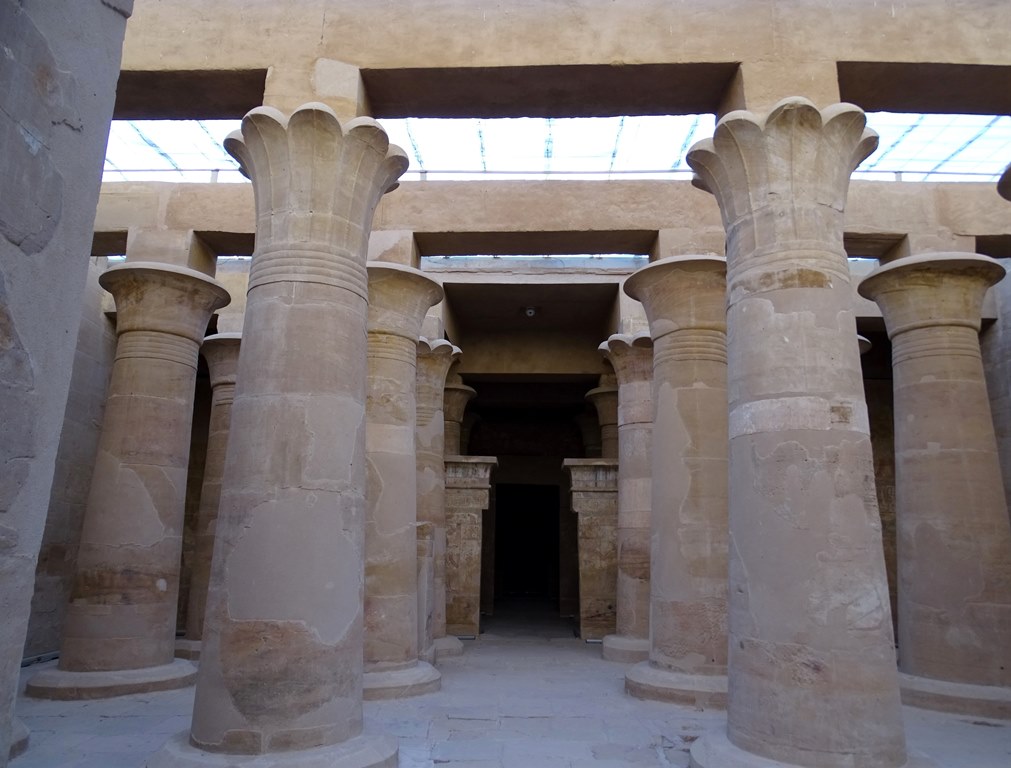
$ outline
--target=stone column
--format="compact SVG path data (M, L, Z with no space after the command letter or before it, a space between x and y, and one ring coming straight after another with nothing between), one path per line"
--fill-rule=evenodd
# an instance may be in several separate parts
M225 143L253 182L257 221L256 248L251 266L240 356L191 731L171 741L147 764L153 768L256 762L257 766L395 766L398 749L392 738L362 735L363 595L367 293L366 250L375 206L408 164L375 121L361 117L341 126L329 107L309 103L286 118L274 108L254 108Z
M462 445L462 428L467 404L476 394L475 390L463 383L459 374L454 372L449 375L445 388L444 402L445 422L445 452L447 456L461 455Z
M562 467L570 473L571 509L577 517L579 588L579 625L580 637L585 640L601 640L616 630L617 543L618 511L618 463L616 458L598 459L565 459Z
M96 462L83 524L74 585L66 617L59 666L36 675L28 684L28 695L62 699L97 698L191 685L197 670L187 661L174 659L175 629L184 511L184 500L198 351L213 310L228 303L228 293L219 283L189 268L146 262L135 262L110 268L100 277L100 284L114 295L117 309L117 346Z
M480 631L480 598L482 523L482 511L488 508L491 471L497 464L495 457L467 456L449 456L446 460L446 510L447 532L446 575L446 630L448 634L476 638Z
M728 284L729 514L728 731L709 734L692 746L695 766L767 766L767 760L823 768L891 768L907 761L869 436L847 258L843 246L843 216L850 173L877 145L860 109L842 103L820 111L804 98L781 101L766 117L735 110L719 121L713 139L697 143L687 156L698 186L716 195L727 234Z
M366 498L365 553L365 657L364 698L369 699L393 698L423 694L440 689L441 675L428 661L419 661L417 539L417 507L416 408L417 346L422 321L430 307L444 298L441 285L418 270L395 263L372 262L368 264L369 284L368 338L368 391L366 407L366 455L368 480Z
M436 613L440 618L443 636L445 632L445 561L446 539L445 498L445 434L444 391L449 368L460 357L460 350L447 341L421 338L417 346L417 426L415 443L417 456L417 520L419 591L419 656L432 664L436 659L435 642ZM435 610L439 604L442 611Z
M642 333L633 336L620 334L612 335L600 348L614 368L618 384L618 500L616 616L616 633L604 637L602 651L604 659L632 663L645 660L649 656L651 474L652 384L653 347L648 334Z
M580 430L583 442L585 458L600 458L602 451L602 432L599 420L590 412L578 414L575 418L576 423ZM615 418L616 416L616 402L615 404Z
M624 292L644 304L654 344L652 460L652 501L650 659L631 668L626 675L626 691L640 698L670 701L702 707L725 706L727 690L727 480L726 259L714 256L688 256L663 259L637 271L624 282Z
M618 389L617 380L613 373L600 376L599 386L590 390L585 397L592 402L597 412L600 435L600 457L605 458L618 458Z
M982 302L988 288L1003 279L1006 270L990 257L960 253L938 253L903 258L883 265L860 283L860 294L879 303L892 344L896 472L896 515L898 531L898 642L903 702L911 705L998 718L1011 718L1011 531L979 343Z
M226 450L231 418L231 408L234 397L241 333L225 333L206 337L200 351L208 365L212 397L206 458L196 526L196 536L187 614L185 638L176 641L176 657L199 659L207 593Z

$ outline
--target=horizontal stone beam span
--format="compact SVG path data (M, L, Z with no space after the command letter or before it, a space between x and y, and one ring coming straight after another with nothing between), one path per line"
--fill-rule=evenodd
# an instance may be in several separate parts
M717 111L724 94L737 69L737 62L640 64L609 64L572 64L566 65L375 69L366 69L361 72L374 116L383 118L421 117L484 118L525 117L589 117L712 113Z
M299 4L299 13L293 16L287 3L251 3L229 0L209 4L202 0L175 0L157 3L139 3L127 31L123 60L124 70L183 69L263 69L282 63L309 68L317 58L338 59L365 69L491 67L525 67L542 64L610 64L723 62L731 51L737 61L761 61L774 53L780 61L805 62L843 61L976 62L1011 65L1011 47L994 44L993 31L1006 28L1006 4L989 0L960 2L958 34L952 33L950 0L921 0L915 4L881 3L864 0L829 5L798 0L758 0L735 4L730 14L724 2L671 3L666 0L548 2L503 4L490 0L414 3L409 23L405 23L402 4L360 0L316 0Z
M251 109L263 103L267 68L244 70L123 70L119 77L113 118L121 120L132 119L222 119L241 118Z
M908 63L840 61L837 65L842 100L860 105L866 112L880 111L996 115L1011 113L1011 66L967 64Z
M382 202L375 217L375 230L412 230L425 255L473 253L532 253L535 249L544 254L624 252L642 253L660 229L722 232L718 209L712 198L684 181L564 181L406 182ZM855 181L851 184L846 220L847 247L852 255L875 257L884 255L910 233L989 238L1011 236L1011 207L996 194L991 183L910 183ZM187 184L118 182L103 185L95 226L97 233L121 232L134 226L194 230L219 254L249 254L254 223L252 187L244 184Z

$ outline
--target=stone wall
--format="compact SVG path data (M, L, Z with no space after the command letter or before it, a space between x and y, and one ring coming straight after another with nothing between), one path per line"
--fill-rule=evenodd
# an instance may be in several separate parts
M0 463L0 661L0 766L7 764L16 685L28 623L35 572L50 495L79 326L96 204L126 21L132 10L132 0L0 0L0 48L5 54L0 77L0 179L21 181L0 197Z

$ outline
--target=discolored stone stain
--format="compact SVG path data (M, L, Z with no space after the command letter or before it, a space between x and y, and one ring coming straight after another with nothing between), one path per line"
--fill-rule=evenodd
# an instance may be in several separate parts
M71 596L71 601L82 601L94 605L139 605L165 602L168 587L176 577L172 574L140 571L128 568L117 570L98 568L78 570Z
M3 274L0 274L0 383L6 387L29 392L34 390L34 372L31 359L18 334L10 308L6 283Z
M71 73L59 70L49 44L19 4L0 3L0 29L14 31L4 39L10 42L0 50L0 90L5 102L25 105L17 117L0 107L0 140L9 164L23 194L0 196L0 235L26 255L33 255L43 250L50 241L62 217L63 177L49 157L55 127L60 126L79 132L84 128L74 107L78 83Z
M783 289L800 288L807 288L828 289L833 287L830 276L820 271L806 268L791 268L774 271L768 271L755 275L747 275L735 281L732 290L733 294L740 291L747 295Z
M220 655L225 686L237 710L252 723L259 724L296 719L321 707L352 688L353 671L342 657L341 646L324 644L303 622L254 620L241 621L225 620L221 628Z

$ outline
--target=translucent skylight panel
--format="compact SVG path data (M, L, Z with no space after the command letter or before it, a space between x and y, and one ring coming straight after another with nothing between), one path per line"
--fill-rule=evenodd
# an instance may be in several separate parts
M551 171L596 172L608 169L615 152L621 126L621 118L554 119L550 123L550 133L546 140L550 140L552 155L550 166Z
M486 163L489 171L504 171L519 170L534 173L542 173L549 168L550 157L545 157L546 152L553 152L553 148L547 141L549 133L546 120L532 118L510 118L512 119L482 120Z
M412 159L411 170L425 170L434 169L480 171L485 170L481 141L480 121L475 119L454 120L420 119L403 120L409 133L410 146L401 145Z

